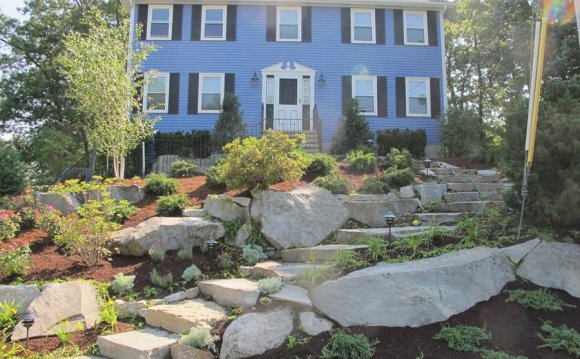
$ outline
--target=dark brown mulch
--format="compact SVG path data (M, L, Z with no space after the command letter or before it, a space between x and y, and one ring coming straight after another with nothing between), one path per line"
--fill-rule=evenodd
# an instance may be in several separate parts
M380 339L374 359L416 359L422 351L425 359L458 359L479 358L478 354L457 352L448 348L445 342L432 338L440 331L442 324L457 325L470 325L484 327L492 334L491 339L485 342L484 346L489 349L501 350L511 355L521 355L533 359L567 359L572 357L561 351L554 352L546 348L538 348L542 343L538 336L543 321L550 320L555 327L564 324L580 332L580 299L573 297L562 291L551 290L567 303L576 305L576 308L568 308L562 312L551 313L524 308L516 303L506 303L507 296L503 293L477 305L465 312L454 316L444 323L438 323L418 328L356 327L349 328L354 333L361 333L370 338ZM272 359L301 357L305 358L310 355L315 358L320 354L323 346L329 342L330 333L325 333L311 338L310 344L289 350L283 346L252 359ZM507 285L505 289L537 289L536 285L520 282L516 282Z
M47 236L44 232L38 229L27 229L21 231L16 237L7 242L0 241L0 250L13 250L20 247L32 245L37 242L42 240Z
M349 183L351 190L355 191L355 192L359 190L363 183L366 178L377 177L381 172L377 171L370 173L362 173L353 169L351 165L343 163L338 166L338 172L340 176L346 178Z
M476 170L488 169L496 167L496 164L492 163L487 163L475 160L471 158L465 157L458 158L437 158L436 160L450 164L461 168L468 169L478 169Z

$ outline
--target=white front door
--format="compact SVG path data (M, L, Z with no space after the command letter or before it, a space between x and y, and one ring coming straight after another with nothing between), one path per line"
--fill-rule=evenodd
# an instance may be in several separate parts
M276 92L274 107L274 121L273 125L275 130L292 131L302 131L302 104L303 84L302 77L294 76L284 75L279 77L275 76Z

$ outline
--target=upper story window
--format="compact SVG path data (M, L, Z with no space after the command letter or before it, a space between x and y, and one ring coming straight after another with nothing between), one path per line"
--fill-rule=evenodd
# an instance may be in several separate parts
M219 113L224 96L225 76L223 73L203 73L199 75L199 86L198 113Z
M226 30L227 6L203 6L202 15L202 19L201 40L226 40Z
M295 7L277 6L277 41L301 41L301 21L302 23L301 14L302 12L300 7Z
M406 78L406 90L407 106L406 110L407 116L427 117L431 117L430 90L430 78Z
M168 113L169 85L170 73L155 73L157 74L147 76L144 93L143 106L145 112L152 113Z
M377 78L373 76L352 76L352 97L357 99L359 107L360 112L364 113L368 115L377 115L377 95L376 91L377 87Z
M404 41L405 45L428 45L427 19L427 11L409 11L405 10L404 13Z
M172 26L173 6L150 5L149 8L148 20L147 33L147 39L154 40L170 40L171 38Z
M376 43L375 30L375 9L351 9L351 43Z

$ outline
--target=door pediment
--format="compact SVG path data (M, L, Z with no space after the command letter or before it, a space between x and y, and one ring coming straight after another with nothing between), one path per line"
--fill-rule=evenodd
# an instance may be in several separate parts
M309 74L313 75L316 71L308 67L293 61L283 61L278 63L262 69L261 72L264 74Z

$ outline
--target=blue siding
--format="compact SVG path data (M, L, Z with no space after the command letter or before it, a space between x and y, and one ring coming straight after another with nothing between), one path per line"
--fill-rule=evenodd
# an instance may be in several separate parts
M411 76L443 78L442 68L441 43L437 46L394 46L394 18L392 9L385 10L386 45L360 44L341 44L340 7L312 7L312 43L266 42L266 6L238 5L237 42L215 41L190 41L192 9L190 5L184 5L183 28L183 41L155 41L159 49L150 56L144 65L144 70L153 69L162 72L177 72L181 73L179 115L162 114L156 128L162 132L197 129L213 129L218 114L205 114L187 115L188 74L194 72L236 73L236 94L239 98L244 112L245 121L250 125L257 125L260 121L262 97L261 69L282 61L293 61L317 70L315 85L315 99L323 125L323 141L328 144L336 130L342 107L341 86L341 75L367 74L374 76L387 76L388 96L388 117L367 116L372 130L388 128L423 128L427 130L429 144L439 144L436 118L396 118L396 108L395 77L407 77ZM258 86L253 86L250 80L256 71L261 79ZM324 74L326 84L322 89L317 82L320 73ZM443 86L445 81L441 81L441 109L445 93ZM438 30L442 32L442 26L438 23Z

